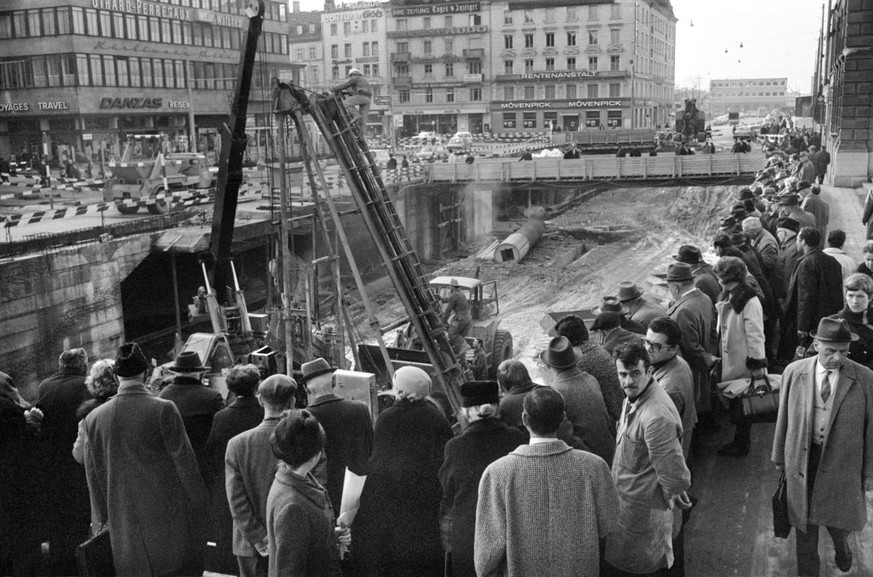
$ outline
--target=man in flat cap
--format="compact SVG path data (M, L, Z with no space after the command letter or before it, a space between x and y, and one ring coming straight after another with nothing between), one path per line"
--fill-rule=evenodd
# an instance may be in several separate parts
M110 537L116 574L128 576L165 575L201 575L204 568L203 558L205 543L203 521L208 503L208 495L179 411L172 402L153 396L144 385L151 366L137 343L127 343L118 349L114 371L119 380L118 393L90 413L85 419L84 426L88 442L84 445L84 459L91 500L92 531L96 532L107 523L111 528Z
M266 524L266 504L278 462L272 451L269 439L284 411L293 407L297 385L290 377L276 374L269 377L261 382L257 390L257 400L264 410L264 419L260 425L233 437L228 443L225 456L226 495L233 519L233 552L237 559L241 577L266 577L268 572L268 544Z

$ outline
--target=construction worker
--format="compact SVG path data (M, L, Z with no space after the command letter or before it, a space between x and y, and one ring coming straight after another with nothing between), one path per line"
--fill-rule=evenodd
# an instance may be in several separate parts
M350 68L347 80L334 86L334 92L346 91L349 95L344 101L344 105L348 108L358 105L358 111L361 129L365 129L372 97L372 91L368 82L357 68Z
M453 278L450 281L450 294L446 297L441 297L441 302L447 303L447 307L443 310L442 317L442 322L447 323L450 317L454 312L454 317L447 330L448 336L453 348L466 348L464 347L457 347L455 343L458 336L463 337L468 334L472 323L472 319L469 301L464 293L460 289L457 279Z

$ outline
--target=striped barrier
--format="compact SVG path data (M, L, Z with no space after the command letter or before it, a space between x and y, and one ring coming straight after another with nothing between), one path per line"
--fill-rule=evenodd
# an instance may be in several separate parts
M208 189L194 189L173 192L172 194L161 194L149 199L127 199L110 203L104 202L95 204L44 211L6 215L0 215L0 220L5 228L38 223L44 221L75 217L93 213L105 212L109 207L127 206L125 207L143 206L147 207L156 203L161 200L167 200L173 207L182 208L214 202L215 188ZM264 185L243 184L240 189L239 200L249 200L258 195L264 196L265 189Z

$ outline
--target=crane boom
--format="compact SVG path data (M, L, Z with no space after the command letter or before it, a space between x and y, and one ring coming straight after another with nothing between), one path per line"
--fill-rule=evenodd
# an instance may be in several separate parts
M216 186L215 203L210 242L210 251L215 260L212 285L220 304L227 304L227 290L230 268L231 248L239 191L243 178L242 164L248 140L245 130L250 91L258 44L264 18L264 0L251 0L244 14L250 19L245 38L244 48L240 53L235 92L228 120L220 127L221 141L218 178Z

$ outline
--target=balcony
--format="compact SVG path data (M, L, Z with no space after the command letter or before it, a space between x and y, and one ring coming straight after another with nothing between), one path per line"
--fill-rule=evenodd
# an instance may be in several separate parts
M411 53L407 52L402 52L398 53L391 53L391 62L409 62L410 56L411 58Z
M483 75L480 73L476 74L463 74L463 83L481 83Z
M485 52L484 48L475 48L471 49L463 49L463 57L467 59L481 59L485 57Z

